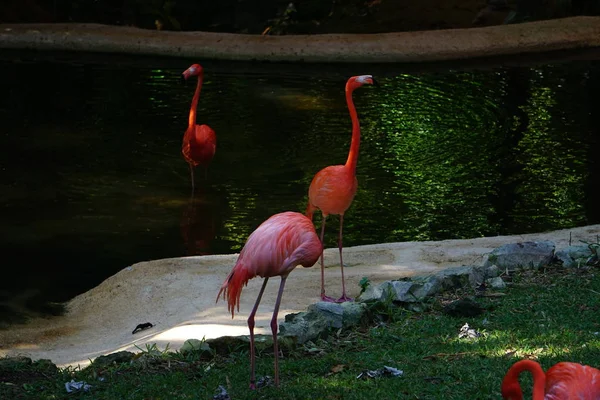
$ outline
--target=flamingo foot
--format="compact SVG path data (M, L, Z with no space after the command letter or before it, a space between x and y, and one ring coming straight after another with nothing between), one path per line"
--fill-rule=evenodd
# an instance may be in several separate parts
M354 301L354 299L350 297L347 297L345 294L340 297L340 298L335 301L337 303L341 303L345 302Z
M251 382L249 386L250 390L256 390L256 386L255 383Z
M337 300L331 297L327 296L323 293L321 296L321 301L327 302L331 302L333 303L338 302Z

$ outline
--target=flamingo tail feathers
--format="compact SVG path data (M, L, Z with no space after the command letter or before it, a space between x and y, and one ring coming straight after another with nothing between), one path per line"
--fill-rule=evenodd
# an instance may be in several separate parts
M237 264L232 270L223 283L217 296L217 302L223 292L223 299L228 301L228 309L231 313L233 319L235 310L239 312L240 298L243 286L247 285L247 282L257 274L252 272L243 264Z

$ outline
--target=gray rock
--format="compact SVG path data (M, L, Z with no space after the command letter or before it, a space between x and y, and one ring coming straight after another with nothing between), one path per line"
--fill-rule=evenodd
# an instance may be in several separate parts
M417 277L410 280L388 281L375 286L369 286L365 292L359 296L358 301L364 302L373 301L385 302L390 300L395 302L406 303L416 303L443 291L464 287L468 285L475 287L481 284L487 276L492 276L499 273L497 266L490 267L476 266L462 266L449 268L427 277Z
M320 313L329 323L329 327L337 329L356 325L362 321L366 311L366 306L364 303L348 302L341 303L319 302L308 307L308 312Z
M365 291L361 294L360 294L356 300L361 302L378 301L382 302L386 301L389 287L389 280L388 282L384 282L378 285L369 285Z
M389 282L389 287L388 285L387 289L391 294L393 302L394 301L406 303L413 302L417 302L418 300L412 292L415 287L415 283L411 281L399 280L401 281L393 281Z
M441 290L444 291L469 286L467 285L475 286L479 284L483 281L483 269L469 266L457 267L449 268L439 272L435 275L441 280Z
M496 278L491 278L486 280L486 285L493 289L502 289L506 288L506 284L502 278L500 277L494 277Z
M206 341L193 338L185 341L179 350L181 354L185 355L191 353L195 352L202 353L211 351L210 345Z
M310 305L307 310L308 313L316 313L320 314L329 322L329 326L338 329L343 326L343 311L342 304L320 301L320 302Z
M469 283L473 288L477 287L483 283L487 277L487 267L481 266L470 266L465 267L461 267L466 269L470 268L469 277Z
M413 295L417 301L421 301L428 297L433 296L441 290L442 284L442 279L436 275L432 275L422 279L420 283L416 283L413 289Z
M127 363L131 362L135 355L134 353L127 351L121 351L113 353L106 355L97 357L93 362L93 367L104 368L116 364Z
M538 242L522 242L504 245L495 249L489 254L484 266L487 267L495 265L502 269L515 270L519 268L537 268L548 265L553 259L555 247L554 243L550 241L540 241Z
M285 321L279 325L279 331L282 337L294 338L295 342L299 344L302 344L310 340L314 340L318 338L327 336L328 332L332 325L332 323L320 313L312 311L314 312L303 312L285 315Z
M208 339L205 341L216 354L225 355L242 350L247 350L250 342L249 335L242 336L226 336L212 339ZM256 334L254 338L255 349L258 351L270 350L273 346L273 340L271 335ZM280 349L290 349L296 347L296 342L295 338L278 336L278 344Z
M209 346L212 349L219 355L227 355L238 350L247 349L249 345L249 339L245 336L225 336L212 339L208 339L205 341Z
M567 248L556 251L555 255L558 260L562 261L564 268L570 268L577 267L584 264L587 259L593 255L591 249L586 245L579 245L577 246L568 246Z
M396 281L387 281L375 286L371 285L357 298L357 301L362 302L376 301L379 302L389 302L387 301L407 303L420 301L419 297L414 295L414 291L420 289L423 285L410 280L398 280Z
M365 320L366 316L367 308L366 304L362 303L352 302L346 302L342 303L343 313L343 328L347 328L361 324Z
M476 287L484 281L485 273L485 268L478 266L462 266L460 267L454 267L443 270L427 278L425 283L422 289L428 288L427 295L428 296L444 291L451 290L468 286Z
M503 272L494 264L493 264L486 267L485 268L485 278L488 279L498 277Z

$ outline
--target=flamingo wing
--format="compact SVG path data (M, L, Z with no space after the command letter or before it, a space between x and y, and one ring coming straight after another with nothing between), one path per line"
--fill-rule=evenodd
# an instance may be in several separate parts
M193 160L194 166L201 165L207 166L211 161L216 151L216 136L214 130L207 125L196 125L189 139L189 158Z
M314 226L308 218L298 212L283 212L272 216L257 228L249 237L240 254L238 261L252 267L253 272L257 275L263 277L281 276L287 274L299 264L309 268L315 263L320 255L321 243L315 232ZM307 249L300 254L295 254L299 248Z
M319 209L326 215L333 214L339 215L344 213L350 206L356 193L358 184L356 177L343 165L336 165L327 167L318 172L314 177L309 188L309 202L315 207Z

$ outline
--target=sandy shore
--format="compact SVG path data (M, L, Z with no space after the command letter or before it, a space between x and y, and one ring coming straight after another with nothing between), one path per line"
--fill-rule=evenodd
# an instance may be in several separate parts
M247 334L246 318L255 300L262 281L259 277L251 281L242 293L240 313L232 320L224 302L214 303L218 289L235 262L237 255L176 258L138 263L119 272L95 288L76 297L68 303L66 316L36 319L8 330L0 331L0 356L26 355L34 359L47 358L61 366L72 365L87 365L90 358L120 350L136 351L136 345L144 348L146 343L156 343L161 349L169 344L171 349L178 349L186 339ZM581 240L595 242L600 234L600 224L545 233L430 242L406 242L353 247L345 249L347 284L351 296L359 295L359 280L365 275L374 283L408 276L426 274L453 266L481 264L488 252L503 244L531 240L552 240L560 249L568 246L570 234L575 245ZM298 268L289 276L281 307L280 320L288 313L301 311L318 300L320 273L318 265L310 269ZM275 279L267 287L257 318L258 333L269 333L268 327L279 281ZM337 249L326 249L326 254L327 293L336 297L341 291ZM152 322L155 327L133 335L132 332L138 323Z

